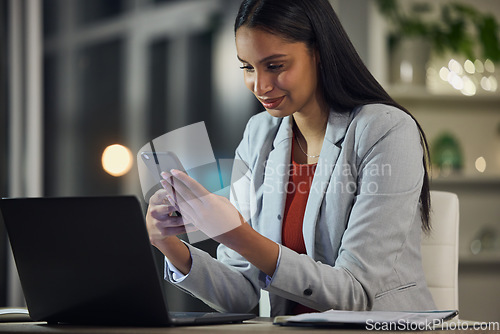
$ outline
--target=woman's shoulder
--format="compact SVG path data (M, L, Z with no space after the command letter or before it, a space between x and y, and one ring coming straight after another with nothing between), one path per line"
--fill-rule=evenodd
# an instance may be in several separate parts
M284 119L285 118L273 117L266 111L257 114L251 117L248 122L246 126L245 132L245 136L249 138L253 141L266 141L274 138L280 127Z
M360 124L371 125L379 125L394 126L398 124L415 124L415 122L411 116L406 112L401 109L394 106L383 104L369 104L358 107L354 112L354 116L353 120Z
M344 145L351 145L359 152L364 152L370 149L384 138L386 141L399 142L403 141L408 144L420 147L420 135L418 127L416 123L410 115L404 111L396 107L382 104L369 104L358 107L351 112L351 120L344 138Z
M358 107L353 111L352 124L357 131L359 137L361 134L379 137L391 131L397 130L413 132L418 135L418 128L415 121L411 115L401 109L394 106L382 104L368 104Z
M254 155L259 152L263 152L271 149L279 129L283 121L283 118L273 117L266 111L264 111L252 116L247 123L243 137L238 149L240 155Z
M252 116L249 120L247 124L247 128L251 131L255 132L261 130L266 131L277 128L281 124L282 118L272 116L266 111L262 111Z

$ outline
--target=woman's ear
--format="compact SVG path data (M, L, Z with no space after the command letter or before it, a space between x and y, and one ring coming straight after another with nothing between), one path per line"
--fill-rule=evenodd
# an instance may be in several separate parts
M316 64L318 69L321 70L322 70L322 65L319 51L316 49L315 48L314 55Z
M319 50L316 47L314 50L313 56L314 54L315 61L318 66L321 67L321 62Z

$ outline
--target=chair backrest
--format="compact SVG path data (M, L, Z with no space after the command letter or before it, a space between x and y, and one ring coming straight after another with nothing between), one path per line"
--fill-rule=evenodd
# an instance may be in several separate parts
M430 235L423 235L421 249L424 272L429 289L435 302L437 308L443 310L458 309L458 260L459 216L459 203L457 195L453 193L440 191L431 191L431 211L430 218L432 229Z

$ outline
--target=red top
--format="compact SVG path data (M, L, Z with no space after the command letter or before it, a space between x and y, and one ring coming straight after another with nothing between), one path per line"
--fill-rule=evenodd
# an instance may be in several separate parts
M298 164L294 161L292 161L291 171L289 181L287 185L287 195L282 228L282 245L295 251L300 254L306 254L306 250L303 235L302 229L305 210L310 189L316 167L317 164ZM318 312L315 310L307 307L300 304L297 304L292 311L293 314L299 314L303 313Z

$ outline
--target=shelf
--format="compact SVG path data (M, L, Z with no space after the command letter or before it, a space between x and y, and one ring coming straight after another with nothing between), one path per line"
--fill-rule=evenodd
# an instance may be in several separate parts
M486 253L481 253L477 255L469 254L459 254L459 264L466 265L489 265L500 264L500 252L488 252L490 253L484 252Z
M473 185L482 186L500 186L500 175L452 175L445 177L433 177L430 181L430 186L453 185L464 185L475 186Z
M397 101L412 102L424 102L443 103L441 102L452 103L500 103L500 94L496 93L488 94L484 93L473 96L465 96L460 93L452 94L434 94L428 91L425 87L414 86L401 86L399 87L387 87L387 91L391 97Z

